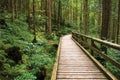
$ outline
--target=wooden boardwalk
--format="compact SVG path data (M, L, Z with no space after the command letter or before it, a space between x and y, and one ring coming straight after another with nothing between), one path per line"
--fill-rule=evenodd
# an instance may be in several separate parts
M63 37L62 36L61 42L60 55L58 65L57 73L56 77L57 79L55 80L109 80L104 75L97 67L92 61L76 44L71 38L71 35L67 35Z

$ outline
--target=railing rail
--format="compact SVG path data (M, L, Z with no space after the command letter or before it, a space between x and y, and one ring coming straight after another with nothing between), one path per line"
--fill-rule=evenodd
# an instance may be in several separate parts
M61 44L61 37L60 40L60 44L59 42L57 53L54 65L52 74L51 79L52 80L56 80L57 76L58 63L59 59L60 52Z
M73 31L72 36L72 37L78 42L82 44L84 45L82 46L87 46L90 50L91 48L91 55L92 53L92 56L94 51L98 53L97 54L101 56L106 60L113 64L115 66L120 69L120 63L112 59L105 54L102 52L104 51L102 51L96 46L94 42L100 43L102 45L108 46L115 49L120 50L120 45L109 42L107 42L107 41L95 38L81 34L75 33ZM88 38L91 42L90 44L88 43L87 42Z

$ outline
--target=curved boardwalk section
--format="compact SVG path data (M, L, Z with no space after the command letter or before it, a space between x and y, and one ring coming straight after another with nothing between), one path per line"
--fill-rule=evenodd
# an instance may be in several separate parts
M104 75L89 58L76 44L71 38L71 35L67 35L67 36L62 37L61 44L60 56L58 65L57 76L57 80L107 80L107 79Z

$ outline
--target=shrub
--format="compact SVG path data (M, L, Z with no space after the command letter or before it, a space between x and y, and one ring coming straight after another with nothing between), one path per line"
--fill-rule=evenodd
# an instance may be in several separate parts
M36 80L36 78L32 73L26 72L22 74L21 75L14 78L14 80Z

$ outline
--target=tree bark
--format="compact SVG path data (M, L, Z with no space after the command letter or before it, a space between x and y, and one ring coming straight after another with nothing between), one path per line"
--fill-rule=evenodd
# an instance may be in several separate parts
M79 30L78 27L78 0L76 0L76 16L75 14L76 18L76 25L78 30Z
M34 36L33 43L36 43L37 42L36 37L36 18L34 17L36 17L35 13L36 15L35 10L36 6L35 3L36 5L35 0L33 0L33 22L34 32Z
M28 13L27 16L28 25L28 29L30 29L30 0L27 0Z
M102 0L99 0L98 3L98 23L97 21L98 25L98 34L100 34L101 27L101 23L102 15L101 16L102 12L101 10L102 6Z
M56 0L54 0L54 19L55 25L57 23L57 19L56 10Z
M14 21L14 0L11 0L11 4L12 10L12 17L11 18L13 23Z
M20 0L20 15L22 15L23 9L22 8L22 4L23 4L22 0Z
M88 34L89 26L88 28L89 22L89 16L88 3L89 0L84 0L84 34L87 35Z
M81 0L81 4L80 9L81 9L80 14L80 20L79 27L80 25L80 30L79 30L81 34L82 29L81 29L83 22L83 0Z
M119 31L120 27L120 0L119 0L118 7L118 22L117 26L118 24L117 29L117 42L116 40L117 44L120 44L119 40L120 42L120 29Z
M8 0L8 12L11 12L11 0Z
M71 24L75 23L74 22L74 15L73 17L74 13L74 8L72 6L74 3L74 1L72 0L71 5Z
M111 19L110 21L111 17L111 0L102 0L102 11L103 9L102 14L102 26L101 35L101 39L108 39L108 32L110 25Z
M71 20L71 14L70 16L71 11L70 2L70 0L69 1L69 15L68 15L69 17L68 21L69 19L69 25L71 21L70 18Z
M111 19L110 21L111 17L111 5L112 1L110 0L102 0L102 11L103 9L102 14L102 26L101 35L101 39L105 40L108 39L108 32L110 25ZM103 45L101 45L101 49L106 55L107 53L107 47ZM105 61L104 59L103 61L101 57L101 61L103 64L104 66L106 62Z
M58 28L57 32L59 33L61 22L61 18L60 20L61 16L61 1L59 0L58 5L58 21L57 19L58 23Z
M15 0L15 18L18 18L18 0Z
M46 32L49 34L51 34L52 30L51 29L51 21L52 23L51 18L51 11L52 5L51 0L47 0L46 3L47 4L46 7L46 13L47 19L46 28Z

